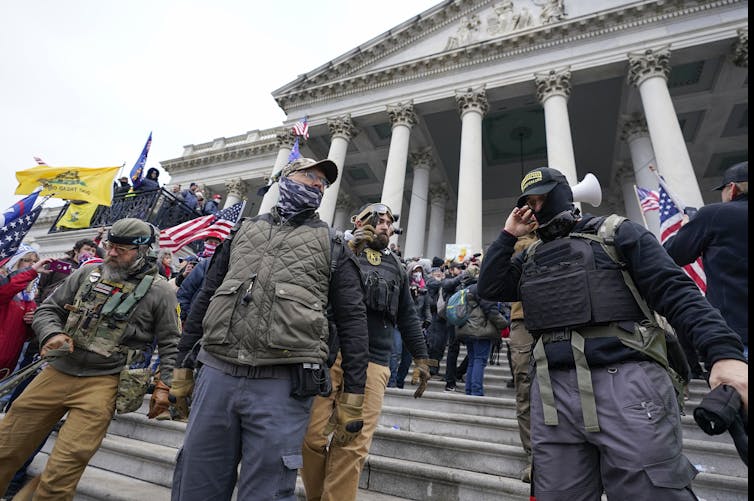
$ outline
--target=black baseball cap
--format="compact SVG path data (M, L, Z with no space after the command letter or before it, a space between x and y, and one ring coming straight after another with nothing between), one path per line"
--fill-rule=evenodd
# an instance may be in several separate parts
M563 184L568 185L566 177L559 171L555 169L547 167L541 167L531 171L524 176L521 183L521 190L522 194L517 201L517 206L521 207L525 204L527 196L534 195L543 195L548 193L558 184Z
M721 190L726 186L731 183L744 182L748 182L748 160L734 165L725 170L722 181L722 184L714 188L713 191L717 190L717 191Z

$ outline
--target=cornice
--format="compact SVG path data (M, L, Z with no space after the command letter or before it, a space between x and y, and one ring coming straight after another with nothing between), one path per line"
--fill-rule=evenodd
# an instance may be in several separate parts
M653 24L661 24L670 20L741 3L743 0L686 1L682 0L653 0L633 4L576 18L538 26L440 53L362 74L350 76L357 68L339 72L335 70L346 62L332 66L332 72L319 74L329 76L330 80L318 77L298 84L308 86L280 93L275 98L279 106L288 113L295 109L305 107L355 94L374 90L462 69L471 66L519 56L568 44ZM457 12L445 20L444 25L461 17L472 9L468 8ZM359 65L362 67L385 55L375 55L369 62ZM472 5L474 9L489 2ZM409 44L409 40L400 46ZM438 28L433 25L432 31ZM425 36L423 32L418 38Z
M193 152L178 158L159 162L161 166L171 175L182 170L198 167L214 165L227 162L240 161L255 158L262 154L279 151L280 145L277 134L278 129L271 129L274 133L263 135L251 141L233 141L234 139L242 137L246 139L248 135L237 136L230 138L224 143L217 140L199 145L191 145Z

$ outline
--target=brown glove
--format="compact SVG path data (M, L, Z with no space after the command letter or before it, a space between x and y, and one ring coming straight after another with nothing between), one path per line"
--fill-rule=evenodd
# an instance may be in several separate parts
M342 446L347 444L355 438L360 432L363 426L362 412L363 408L364 394L343 393L339 397L333 412L323 432L325 436L333 433L331 445L338 446Z
M192 396L194 385L193 369L187 368L175 368L173 372L172 386L170 388L170 394L176 398Z
M419 384L414 394L414 398L418 398L422 396L427 386L429 380L431 376L429 370L430 360L426 359L415 359L414 363L419 372Z
M151 419L168 410L170 405L169 398L170 387L160 380L157 381L151 396L148 417Z
M368 243L374 239L375 229L372 225L366 224L353 230L353 238L347 242L353 253L358 255Z

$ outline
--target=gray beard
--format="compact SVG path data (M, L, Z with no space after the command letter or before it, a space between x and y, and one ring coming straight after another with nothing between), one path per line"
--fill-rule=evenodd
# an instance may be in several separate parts
M131 275L140 269L143 264L143 258L138 257L132 262L125 265L119 265L112 262L105 261L102 270L102 277L104 281L123 282Z

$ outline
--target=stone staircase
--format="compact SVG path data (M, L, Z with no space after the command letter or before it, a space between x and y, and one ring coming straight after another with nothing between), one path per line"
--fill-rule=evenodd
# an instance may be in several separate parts
M433 377L422 399L413 399L414 388L407 381L405 389L388 388L379 425L361 479L358 500L363 501L435 500L527 500L530 486L517 479L526 459L520 444L515 413L514 391L504 385L511 377L504 354L500 365L488 366L485 374L485 397L470 397L462 393L463 383L459 383L457 392L444 392L444 381ZM147 420L146 415L148 399L137 413L115 416L100 449L90 463L78 487L76 500L168 500L177 450L181 446L186 424L178 422ZM682 418L685 454L700 471L694 482L694 489L699 498L708 501L748 500L748 470L739 458L728 434L712 437L705 435L694 422L691 412L705 393L706 385L703 381L692 381L685 414ZM55 438L54 433L31 467L33 472L42 469ZM306 498L299 479L297 494L301 500Z

